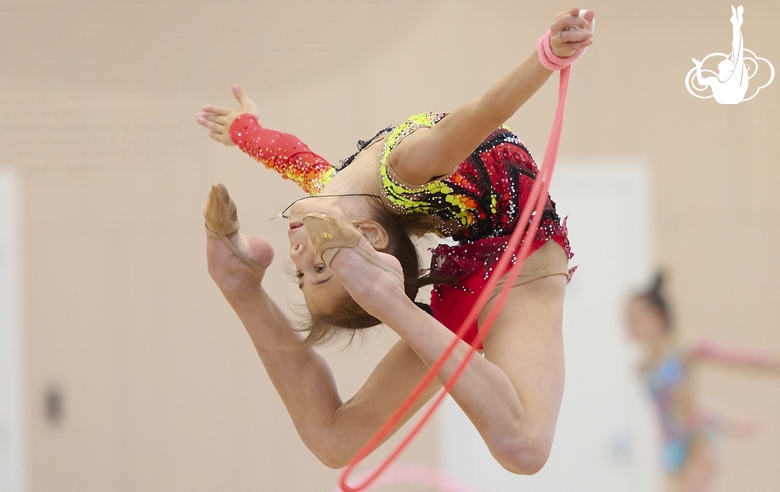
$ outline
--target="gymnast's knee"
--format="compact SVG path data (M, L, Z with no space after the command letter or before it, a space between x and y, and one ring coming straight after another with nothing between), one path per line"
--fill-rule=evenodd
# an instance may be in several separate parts
M325 466L332 469L341 469L347 466L353 454L348 454L341 452L330 450L324 450L318 451L310 447L310 449L313 453L320 461Z

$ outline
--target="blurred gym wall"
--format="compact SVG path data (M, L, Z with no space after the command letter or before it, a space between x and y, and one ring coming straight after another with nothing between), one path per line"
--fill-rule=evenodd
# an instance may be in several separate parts
M0 0L0 165L18 176L22 339L25 477L29 492L262 490L327 491L336 479L300 442L242 327L206 272L201 210L211 182L225 182L237 202L244 232L269 238L278 255L265 283L281 306L303 302L288 274L284 221L268 220L302 192L234 149L217 146L193 120L202 103L232 105L231 84L239 82L256 102L263 125L294 133L333 163L353 152L356 140L423 110L448 110L476 97L534 51L536 40L568 3L431 1L192 1ZM596 0L587 7L598 11L597 42L573 68L561 152L561 160L636 159L651 166L656 238L652 245L658 263L669 270L680 329L685 338L711 337L724 343L780 349L778 286L780 263L773 249L780 238L780 180L778 122L780 83L776 81L753 100L732 107L696 99L685 90L683 80L694 58L730 50L729 2L635 2ZM729 441L722 453L724 466L717 490L780 490L779 383L705 368L700 377L706 402L727 415L754 419L760 430L753 438ZM393 334L374 332L348 350L326 348L346 399L355 391L393 340ZM508 123L541 160L558 93L554 78ZM745 4L745 45L780 68L780 39L773 34L780 2L765 0ZM436 445L429 431L403 459L436 464Z

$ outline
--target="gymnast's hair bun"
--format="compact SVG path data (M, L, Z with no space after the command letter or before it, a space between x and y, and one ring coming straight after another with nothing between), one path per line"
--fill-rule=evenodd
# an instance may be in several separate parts
M666 274L661 270L657 270L648 289L639 295L657 309L659 313L663 316L665 323L665 330L670 331L672 327L672 312L670 304L666 296L666 290L665 286L666 280Z
M648 293L659 295L663 294L664 290L665 280L665 275L663 271L659 269L655 274Z

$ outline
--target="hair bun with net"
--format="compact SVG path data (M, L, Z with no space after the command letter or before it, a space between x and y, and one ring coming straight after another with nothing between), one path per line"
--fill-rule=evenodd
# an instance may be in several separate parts
M665 281L665 275L663 271L659 270L655 274L649 290L649 292L655 294L659 295L663 293L664 289Z

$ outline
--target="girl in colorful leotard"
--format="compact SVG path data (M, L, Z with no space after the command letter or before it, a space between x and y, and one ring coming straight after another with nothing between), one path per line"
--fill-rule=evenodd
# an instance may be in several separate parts
M710 361L719 363L753 368L780 375L780 361L769 356L723 348L711 343L701 343L687 349L679 346L675 339L669 305L663 293L663 275L658 273L650 287L645 291L636 294L629 300L627 308L627 325L631 336L644 347L644 358L640 369L656 409L662 433L662 463L667 475L667 489L671 492L697 492L709 490L716 467L716 458L713 445L714 436L724 429L724 421L707 414L697 407L690 372L693 366L702 361ZM727 425L732 429L739 426Z
M241 106L234 108L206 106L197 118L215 141L239 148L289 178L317 198L297 200L283 215L289 218L290 253L311 318L307 338L268 296L261 280L274 255L268 242L240 234L235 206L223 185L214 185L205 207L209 272L245 326L304 443L328 466L342 467L390 416L453 338L463 311L473 304L515 226L525 205L538 168L520 140L502 125L544 84L556 68L571 62L592 42L592 11L580 16L576 7L558 16L531 57L493 86L484 96L447 114L420 114L359 144L359 151L336 169L293 136L260 127L254 103L236 86L233 91ZM483 356L473 359L450 392L482 436L496 460L513 473L536 473L545 463L550 451L563 390L562 314L570 251L565 229L549 199L528 258L493 329L483 341ZM353 330L384 323L401 336L354 397L345 402L340 397L326 362L310 345L329 338L338 330ZM456 240L459 244L435 249L430 271L421 278L417 252L410 237L430 232ZM419 286L425 283L435 284L431 302L433 317L414 303ZM451 375L457 362L472 349L462 341L438 377L443 381ZM495 300L491 300L465 339L473 337ZM415 411L438 390L435 383L411 409Z

